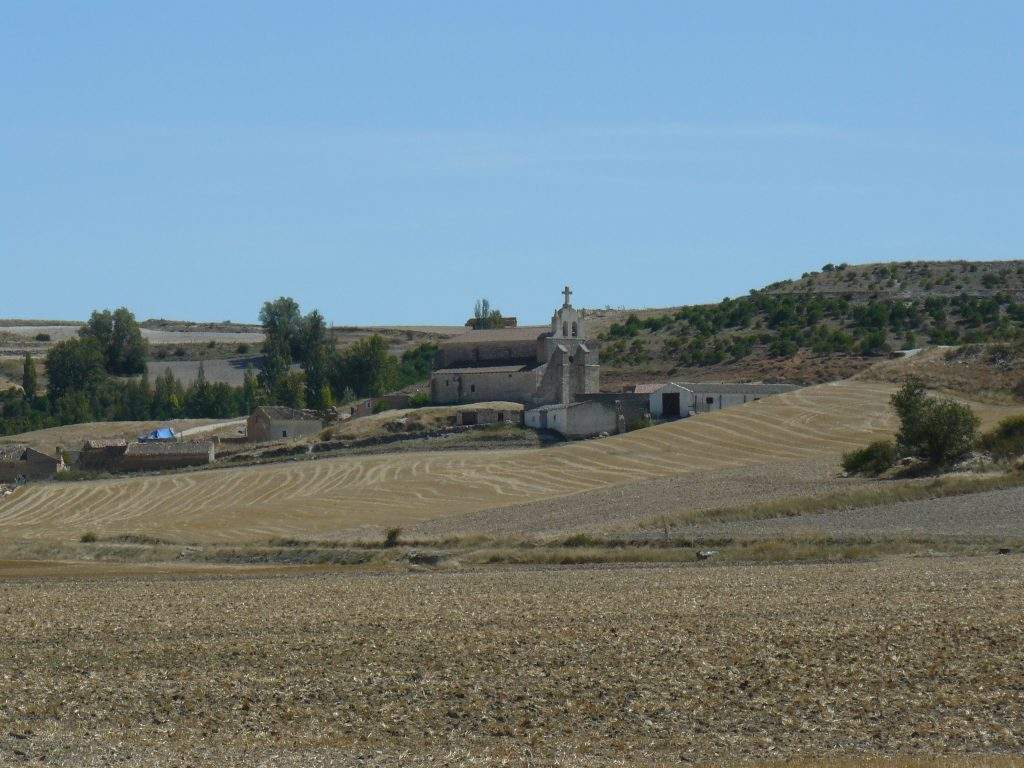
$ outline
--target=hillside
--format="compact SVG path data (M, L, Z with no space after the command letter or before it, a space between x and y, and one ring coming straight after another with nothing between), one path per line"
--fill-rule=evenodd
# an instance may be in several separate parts
M776 283L738 298L728 298L715 304L636 312L602 310L592 313L602 344L603 387L613 389L620 384L672 376L695 380L757 380L814 383L844 378L863 370L892 351L931 345L955 345L967 343L1011 342L1024 336L1024 261L1000 262L906 262L882 264L826 266L822 271L804 274L800 279Z
M411 526L418 522L474 513L666 477L692 477L692 485L704 488L721 472L759 467L767 480L745 485L750 502L778 495L775 473L785 479L812 460L817 468L810 481L826 483L836 476L839 453L892 432L894 424L888 401L893 385L869 382L842 382L804 389L738 407L616 436L546 449L361 456L87 482L30 484L0 502L0 538L78 538L85 530L107 535L128 532L188 541L252 541L277 536L330 538L391 525ZM546 511L542 517L515 516L521 530L543 530L552 524ZM977 411L988 425L1013 411L1002 406L978 406ZM619 514L636 518L647 514L642 507L625 507ZM686 508L694 499L683 487L676 504ZM494 524L506 526L510 515L497 509ZM588 520L574 520L571 527L586 527ZM781 492L792 496L790 483Z

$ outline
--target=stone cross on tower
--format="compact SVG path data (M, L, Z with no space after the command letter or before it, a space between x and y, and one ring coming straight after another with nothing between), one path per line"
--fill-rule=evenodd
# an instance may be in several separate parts
M563 291L565 298L563 306L567 308L571 306L570 298L572 294L571 288L567 284Z

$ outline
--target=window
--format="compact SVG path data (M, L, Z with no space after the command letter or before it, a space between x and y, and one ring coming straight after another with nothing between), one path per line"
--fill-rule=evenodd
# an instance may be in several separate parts
M706 399L706 404L714 404L715 400L716 399L712 396L707 396Z
M287 430L282 430L282 438L286 438L288 436L287 434Z
M470 391L475 393L475 384L472 384L470 387Z
M573 322L572 325L572 334L573 338L578 336L578 331L577 322Z
M569 336L568 329L568 322L563 322L562 332L562 336L565 337Z

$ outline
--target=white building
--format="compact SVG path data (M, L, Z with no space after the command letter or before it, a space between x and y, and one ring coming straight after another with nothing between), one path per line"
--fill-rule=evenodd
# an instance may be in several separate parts
M620 416L614 407L599 401L580 401L565 404L561 403L546 405L526 411L524 419L526 426L535 429L549 429L571 438L580 438L591 437L602 433L613 434L624 430L624 423L620 425Z
M647 394L649 398L649 410L651 418L655 420L684 417L689 415L693 402L693 393L688 389L677 383L668 382L663 384L637 385L634 389L635 394Z

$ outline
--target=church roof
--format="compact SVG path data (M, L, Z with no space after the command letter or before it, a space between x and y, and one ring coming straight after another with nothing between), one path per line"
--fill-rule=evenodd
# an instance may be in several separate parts
M504 373L509 373L520 372L537 366L535 364L522 364L491 366L469 366L440 369L434 371L434 375L441 374L449 374L453 375L460 374Z
M441 342L439 346L444 347L456 345L492 342L527 341L534 341L543 334L551 330L546 326L520 326L519 327L479 330L472 330Z

